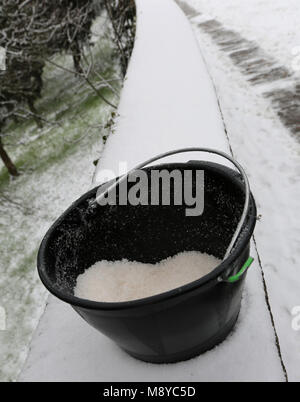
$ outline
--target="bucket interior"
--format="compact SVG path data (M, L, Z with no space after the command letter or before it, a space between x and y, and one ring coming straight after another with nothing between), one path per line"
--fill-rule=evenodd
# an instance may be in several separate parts
M185 214L187 205L153 206L149 205L127 206L99 206L91 207L90 201L95 198L96 189L88 193L70 208L51 229L44 240L45 244L42 260L45 273L55 288L72 295L77 276L98 261L103 260L115 261L125 259L147 263L155 263L184 251L198 251L210 254L222 259L229 244L240 218L242 212L244 201L243 185L237 173L220 165L204 163L177 164L159 165L161 169L197 170L204 169L204 211L202 215L190 217ZM151 167L144 170L150 175Z

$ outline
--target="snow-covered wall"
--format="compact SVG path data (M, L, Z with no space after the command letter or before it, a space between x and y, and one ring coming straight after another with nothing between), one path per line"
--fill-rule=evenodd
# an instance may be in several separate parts
M110 135L93 181L98 182L103 178L101 172L105 169L111 169L117 174L119 162L126 162L129 169L157 154L177 148L193 146L203 146L220 149L228 153L228 146L224 134L223 125L218 108L217 100L197 43L189 23L179 8L170 0L137 0L137 21L136 40L123 89L118 112L119 116L115 133ZM209 159L206 154L199 154L193 155L189 154L173 157L177 160L184 160L195 159L203 157Z

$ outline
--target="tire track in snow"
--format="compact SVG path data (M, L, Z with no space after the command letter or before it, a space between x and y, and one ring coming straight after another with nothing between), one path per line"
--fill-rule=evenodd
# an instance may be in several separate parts
M227 53L233 63L247 79L249 83L255 86L261 86L262 95L271 102L273 108L283 124L300 143L300 82L295 79L293 73L287 68L279 63L262 49L255 41L251 41L243 37L237 32L227 28L217 20L212 18L206 19L204 21L196 22L196 26L209 35L212 39L223 52ZM194 18L202 15L190 6L180 0L176 0L178 4L189 18Z
M293 75L284 67L279 65L273 60L267 57L263 51L255 42L245 39L235 32L222 27L222 24L212 19L207 21L196 24L207 33L211 34L214 40L222 50L228 52L234 64L238 66L245 75L250 76L248 80L252 85L267 84L275 81L289 79ZM273 89L268 92L263 92L264 96L271 99L274 108L282 121L287 128L300 139L300 83L296 83L291 89ZM253 240L261 272L266 304L269 312L271 323L274 333L276 347L283 373L286 382L289 382L287 370L283 358L278 333L276 327L264 272L255 237L253 234ZM224 131L230 148L230 153L234 156L227 128L217 90L215 84L211 75L209 73L217 99L224 127ZM193 18L201 14L181 0L174 0L181 8L188 18ZM208 65L206 70L209 72ZM296 125L294 124L296 116Z
M256 239L254 233L252 237L261 273L266 305L268 310L274 334L276 348L282 369L285 380L285 382L289 382L287 370L283 358L279 338L276 327L275 323L274 316L271 305L270 300L269 294L262 263L260 255L258 249ZM236 159L234 154L229 135L221 104L219 98L217 89L212 77L209 73L217 99L218 105L220 111L226 137L229 146L230 152L232 157ZM208 71L209 71L207 64L205 63Z
M300 142L300 83L296 81L293 82L293 75L286 67L279 64L269 56L254 42L246 39L236 32L225 28L222 24L214 19L198 23L197 26L210 35L215 43L225 52L228 54L232 61L247 78L252 85L264 85L262 95L270 100L273 107L282 122L295 137ZM278 88L273 86L271 90L265 90L266 85L278 83Z

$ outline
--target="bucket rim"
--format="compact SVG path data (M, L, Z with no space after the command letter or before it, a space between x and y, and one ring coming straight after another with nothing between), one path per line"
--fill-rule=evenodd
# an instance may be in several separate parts
M251 191L250 195L250 200L246 222L248 229L242 237L239 237L230 255L210 272L204 276L196 280L171 290L143 298L121 302L101 302L77 297L61 290L55 286L47 273L47 268L44 255L49 242L54 231L74 208L89 198L95 195L97 189L107 183L103 183L96 186L84 194L69 206L63 213L51 226L46 233L40 245L37 257L37 268L40 279L49 292L61 300L73 306L89 310L123 310L137 308L170 300L201 288L205 288L223 283L217 280L220 276L243 253L252 236L256 222L257 216L256 202ZM213 170L230 178L244 191L244 189L240 174L236 171L224 165L218 163L199 160L193 161L188 162L166 163L156 165L152 165L142 169L149 170L156 168L180 168L188 166L198 168L204 167ZM228 286L233 286L233 284L225 284Z

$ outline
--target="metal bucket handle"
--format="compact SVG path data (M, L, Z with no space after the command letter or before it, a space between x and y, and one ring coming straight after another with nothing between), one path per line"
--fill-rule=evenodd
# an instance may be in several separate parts
M247 217L248 210L250 199L250 188L248 179L246 174L242 166L233 158L227 154L221 151L209 148L195 147L191 147L187 148L183 148L170 151L163 153L151 158L146 161L139 164L132 169L124 175L119 178L110 186L102 193L98 196L94 202L98 202L102 200L113 189L119 184L126 180L130 174L131 174L136 170L143 168L149 164L165 157L181 153L194 152L205 152L218 155L230 161L238 170L242 176L245 187L245 200L242 214L239 222L228 247L223 258L224 261L228 257L232 250L241 232Z

